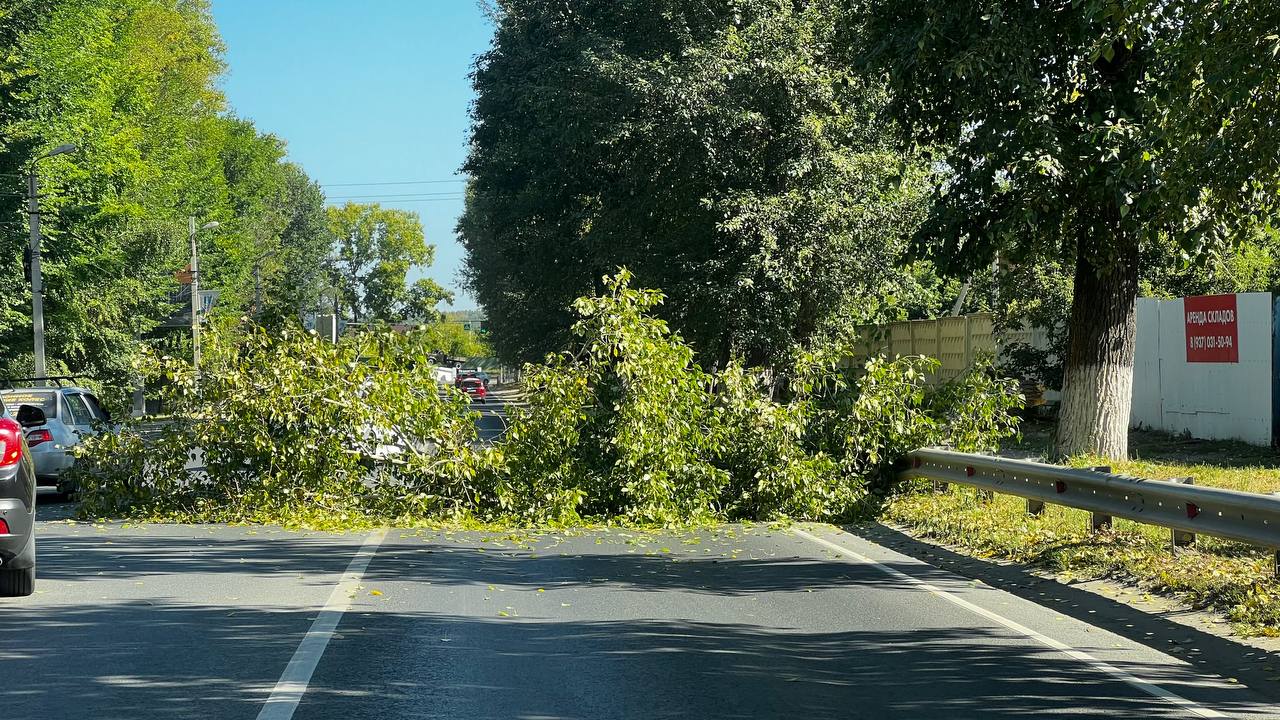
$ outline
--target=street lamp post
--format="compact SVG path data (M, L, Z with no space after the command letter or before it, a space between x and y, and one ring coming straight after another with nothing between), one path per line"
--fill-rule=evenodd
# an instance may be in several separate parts
M191 256L191 320L193 347L193 368L198 373L201 359L200 342L200 310L199 283L199 259L197 239L198 231L195 216L189 216L189 240ZM199 230L209 230L219 227L220 223L215 221L204 224Z
M42 386L47 375L45 345L43 297L43 289L41 269L41 236L37 164L41 160L76 151L76 145L64 144L31 162L27 176L28 192L28 209L30 234L29 245L31 261L32 307L34 353L33 375L37 378L36 385Z

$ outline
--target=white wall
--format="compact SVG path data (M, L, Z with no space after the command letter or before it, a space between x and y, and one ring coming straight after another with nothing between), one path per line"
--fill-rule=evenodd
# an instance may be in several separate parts
M1163 301L1145 298L1138 300L1136 350L1131 421L1133 427L1153 428L1205 439L1237 439L1259 445L1272 445L1272 297L1270 293L1237 294L1239 363L1188 363L1186 359L1185 318L1182 299Z

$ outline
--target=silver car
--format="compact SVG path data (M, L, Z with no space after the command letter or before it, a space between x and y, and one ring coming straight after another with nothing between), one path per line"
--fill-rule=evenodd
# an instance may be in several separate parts
M33 461L38 484L44 486L56 486L59 492L65 494L73 490L61 481L61 475L74 464L74 449L83 438L92 436L105 424L110 422L110 415L104 410L91 390L78 387L20 387L0 390L4 405L16 414L23 405L40 409L44 413L45 423L26 429L26 439Z

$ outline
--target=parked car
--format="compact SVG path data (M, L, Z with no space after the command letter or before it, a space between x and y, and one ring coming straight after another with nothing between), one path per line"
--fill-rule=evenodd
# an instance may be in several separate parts
M467 378L473 378L481 380L487 389L490 384L490 377L487 373L477 367L475 370L457 370L458 383Z
M35 570L35 540L36 486L35 463L24 436L24 429L45 424L46 419L41 409L35 406L21 406L13 415L0 398L0 596L27 596L34 592Z
M487 402L487 389L483 381L478 378L465 378L459 381L458 388L464 392L473 399L483 404Z
M90 390L79 387L19 387L0 390L0 399L16 412L25 406L40 409L45 419L41 424L26 429L26 440L35 463L35 474L39 485L56 487L59 493L66 495L75 491L63 479L63 475L74 463L74 448L85 438L96 434L99 428L111 422L111 418Z

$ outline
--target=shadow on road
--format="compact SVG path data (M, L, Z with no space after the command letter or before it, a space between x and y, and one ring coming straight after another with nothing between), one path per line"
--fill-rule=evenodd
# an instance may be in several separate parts
M898 530L876 523L868 523L844 527L846 531L936 566L950 573L980 580L994 587L1179 658L1206 672L1220 673L1237 679L1273 702L1280 702L1280 657L1169 619L1181 613L1153 614L1098 594L1034 574L1029 567L1012 564L1000 564L971 557L917 539Z
M223 717L252 718L273 687L278 676L314 616L315 612L197 606L159 599L121 603L11 607L0 608L0 704L6 717L54 719L107 719Z
M350 618L343 626L344 639L332 647L299 712L299 719L362 717L503 718L939 718L1183 718L1185 711L1160 702L1032 643L1009 643L1007 635L980 629L805 632L745 624L647 620L590 622L484 619L457 616L372 613ZM1135 668L1175 692L1188 692L1164 667ZM358 662L371 651L387 662ZM1220 697L1218 709L1232 710L1232 699Z
M646 536L642 545L628 545L621 532L600 548L587 538L540 536L524 549L479 542L479 533L456 538L392 533L365 575L365 583L394 582L401 588L501 585L512 590L575 587L631 608L605 621L522 612L520 617L500 618L442 612L406 590L371 609L366 602L343 619L296 717L300 719L365 717L750 718L878 718L1183 717L1183 713L1032 642L980 627L921 627L909 616L865 605L869 593L901 592L894 579L869 567L820 556L787 533L762 533L775 543L708 541L718 553L740 547L740 557L682 557L678 538ZM15 605L0 609L0 704L9 716L46 718L254 717L315 615L314 609L253 604L217 606L182 596ZM314 582L333 581L353 552L355 538L277 535L205 538L193 527L189 536L102 534L57 537L41 560L45 579L113 581L117 588L152 574L189 575L192 583L214 588L234 574L319 574ZM1178 693L1192 694L1185 676L1172 676L1167 666L1127 668ZM841 588L804 616L787 615L798 593ZM1239 710L1236 693L1200 687L1193 694L1223 711ZM749 596L774 603L762 618L745 621ZM675 618L663 619L669 591L683 597ZM924 570L924 578L945 586L956 581L949 572ZM1052 605L1098 624L1110 618ZM749 556L756 545L775 551ZM920 577L920 567L901 567Z

